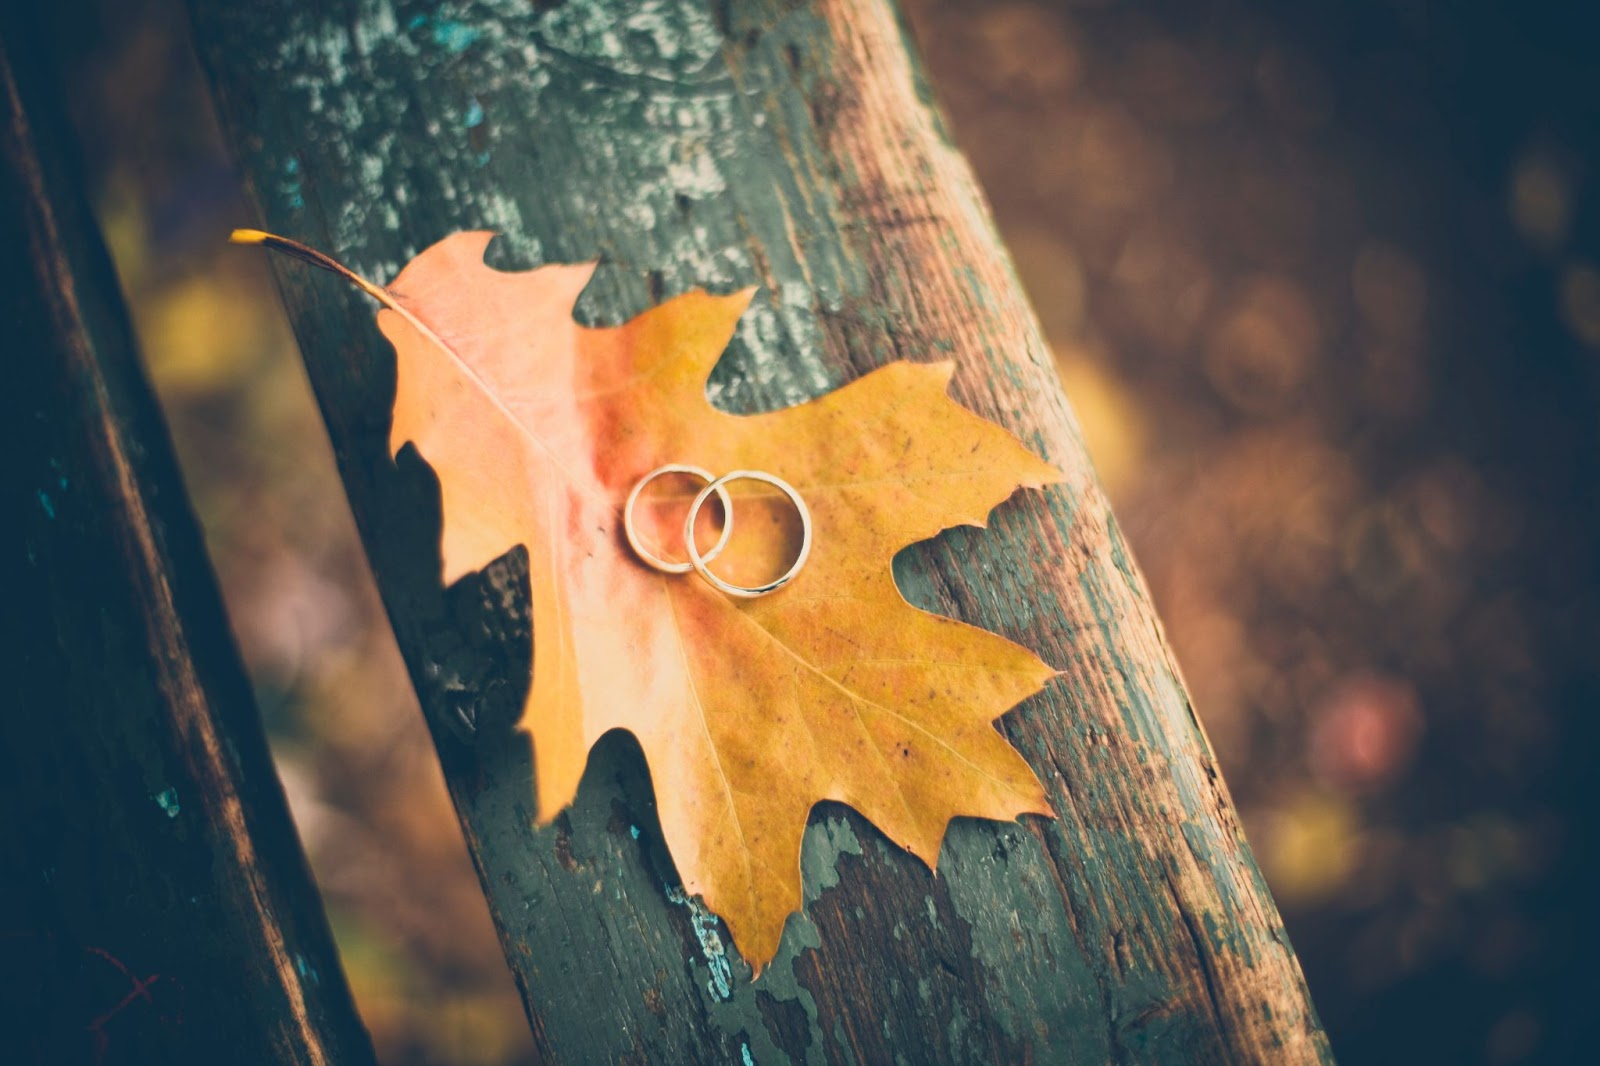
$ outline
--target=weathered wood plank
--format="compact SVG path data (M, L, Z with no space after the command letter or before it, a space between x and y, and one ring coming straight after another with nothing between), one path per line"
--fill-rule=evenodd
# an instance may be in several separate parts
M1063 677L1001 724L1046 782L1060 820L954 824L936 877L842 807L818 808L804 842L807 909L790 921L778 959L756 983L712 916L682 894L653 824L650 787L635 745L614 736L596 749L576 805L545 831L531 828L528 741L511 730L529 664L525 553L518 551L453 589L437 587L438 490L420 459L385 451L394 364L366 301L336 281L285 263L278 272L358 520L540 1044L553 1061L953 1062L958 1061L1320 1061L1329 1056L1297 966L1148 601L1085 457L1049 356L964 162L948 142L893 11L880 0L744 3L490 0L441 6L371 0L315 5L192 0L198 44L265 227L333 251L367 276L387 278L422 247L459 228L501 230L490 261L506 266L601 258L579 317L612 324L689 287L763 287L711 384L713 402L741 412L800 402L895 358L957 358L956 396L1070 472L1068 485L1009 501L984 531L956 530L901 556L895 572L912 602L994 629L1039 651Z
M0 728L0 1061L14 1063L369 1063L374 1056L350 998L312 879L298 843L163 423L138 363L114 275L62 142L67 134L53 106L57 88L35 58L50 51L18 25L24 11L12 6L0 13L0 244L7 267L0 295L6 381L0 397L8 432L5 562L7 695Z

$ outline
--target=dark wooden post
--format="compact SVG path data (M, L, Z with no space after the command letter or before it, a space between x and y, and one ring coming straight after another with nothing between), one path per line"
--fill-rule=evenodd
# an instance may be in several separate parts
M438 490L421 461L385 452L394 367L367 300L336 280L285 262L278 273L390 616L435 733L459 813L542 1049L560 1062L1308 1062L1329 1058L1306 988L1138 576L1091 472L1046 348L964 161L949 144L896 14L885 0L588 0L455 3L194 0L196 39L265 227L324 248L379 281L432 241L461 228L503 232L490 260L507 266L601 258L579 317L612 324L689 287L763 287L711 385L715 403L745 411L804 400L894 358L956 358L960 401L1012 429L1071 475L1066 486L1009 501L984 531L958 530L903 555L896 574L912 601L1001 632L1037 650L1065 674L1001 725L1045 780L1060 820L954 824L936 877L842 807L815 811L803 851L807 901L770 970L754 982L715 918L681 893L653 825L651 792L636 748L622 738L596 749L577 804L546 831L531 828L528 742L510 727L529 664L525 553L518 551L450 590L437 587Z
M19 28L20 6L0 12L0 238L0 322L5 380L0 399L7 434L4 561L6 697L0 716L0 1060L9 1063L370 1063L374 1056L350 998L313 882L298 843L163 423L138 363L115 278L66 152L51 80L38 67L38 41Z

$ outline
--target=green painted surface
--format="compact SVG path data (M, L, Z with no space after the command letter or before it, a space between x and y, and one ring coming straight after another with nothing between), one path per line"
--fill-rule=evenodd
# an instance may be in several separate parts
M819 807L804 841L805 912L791 917L777 961L755 982L717 918L683 895L656 828L649 781L636 745L616 735L597 746L576 804L547 829L532 828L529 742L512 730L529 664L525 553L518 551L448 591L437 587L438 489L414 453L391 463L385 449L393 362L365 300L336 281L285 263L278 270L355 509L542 1049L556 1062L1240 1062L1284 1042L1301 1062L1328 1054L1299 976L1114 524L1092 482L1010 500L984 530L956 530L900 556L894 572L912 602L1003 633L1040 651L1064 676L1002 723L1048 786L1060 820L956 821L935 876L844 807ZM840 47L870 2L840 4L831 22L809 3L586 0L431 4L352 0L336 5L194 0L197 44L217 86L224 122L269 228L328 250L365 275L384 280L433 240L463 228L499 230L489 261L506 268L598 258L601 265L578 307L580 320L614 324L686 288L761 288L710 385L713 402L739 412L777 407L815 396L893 358L957 358L959 398L1070 470L1088 469L1051 362L978 203L940 161L950 150L896 31L873 60L904 83L920 140L900 156L851 140L862 111L861 69ZM890 189L875 169L887 159L904 165Z

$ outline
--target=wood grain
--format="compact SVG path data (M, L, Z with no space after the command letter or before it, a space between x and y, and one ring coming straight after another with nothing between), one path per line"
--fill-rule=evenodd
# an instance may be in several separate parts
M710 386L712 401L735 412L768 409L810 398L895 358L957 360L956 397L1070 473L1064 487L1014 497L983 530L954 530L897 558L896 577L910 600L1019 640L1062 671L1059 680L1000 722L1046 784L1059 819L953 823L935 876L844 807L816 808L802 850L807 907L790 919L777 961L755 983L715 917L682 893L654 826L652 794L635 744L614 734L595 748L576 804L549 829L532 829L529 742L511 729L529 664L525 552L517 551L451 589L438 588L438 488L416 456L384 451L394 363L363 297L291 263L278 274L394 628L438 742L447 777L540 1046L551 1061L907 1062L1327 1062L1330 1056L1300 973L1138 575L1092 473L1047 350L966 164L949 142L895 12L881 0L478 3L439 8L350 0L325 10L273 0L248 5L192 0L198 45L215 85L223 122L268 228L332 251L365 275L385 280L422 247L459 228L500 230L490 261L507 267L599 258L602 265L578 306L580 320L614 324L686 288L762 288Z
M332 1064L373 1062L277 777L161 417L139 366L115 278L67 151L50 76L20 8L0 14L0 241L10 268L0 289L7 382L1 393L9 432L5 554L7 701L0 718L0 989L0 1060L18 1063L205 1062Z

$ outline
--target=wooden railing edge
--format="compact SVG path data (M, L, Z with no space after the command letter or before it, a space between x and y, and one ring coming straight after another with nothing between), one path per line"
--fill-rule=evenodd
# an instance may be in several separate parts
M206 1062L338 1064L374 1062L370 1039L357 1015L306 859L301 849L158 404L145 378L116 278L92 214L61 103L61 73L47 68L52 49L21 4L0 13L0 247L9 266L0 299L8 375L3 401L14 444L7 504L7 583L9 691L0 723L0 953L6 957L7 994L0 1010L0 1057L15 1062Z

